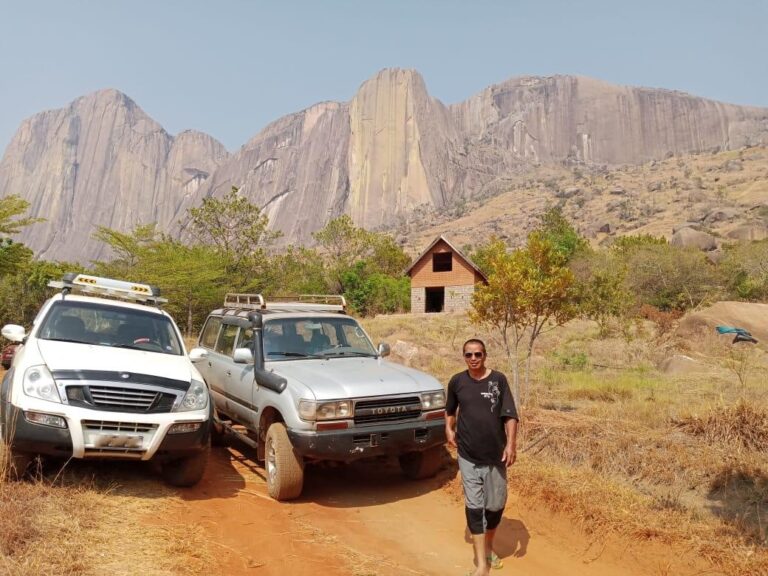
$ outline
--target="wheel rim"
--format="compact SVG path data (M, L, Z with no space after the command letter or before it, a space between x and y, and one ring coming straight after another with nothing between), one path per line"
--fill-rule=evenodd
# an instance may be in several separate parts
M266 460L267 468L268 480L271 486L275 483L277 473L276 456L274 445L272 441L270 440L267 445L267 456Z

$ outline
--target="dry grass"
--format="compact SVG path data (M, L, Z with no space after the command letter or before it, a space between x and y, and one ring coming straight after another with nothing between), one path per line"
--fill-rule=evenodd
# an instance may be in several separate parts
M130 480L130 490L115 484L115 477L100 469L98 483L89 473L89 466L83 465L62 475L38 473L35 478L11 483L2 475L0 484L0 574L11 576L46 575L132 575L159 576L164 575L195 576L206 573L212 562L199 530L192 526L177 525L164 521L164 526L153 525L152 518L168 509L173 493L159 486L156 479L142 480L135 477Z
M730 367L721 340L678 342L671 334L661 340L650 323L638 325L630 335L600 338L594 324L577 321L543 336L534 358L534 378L521 425L521 446L526 449L512 475L511 488L526 499L577 520L585 532L603 540L617 534L639 543L654 542L696 552L723 574L768 576L768 474L767 434L768 392L761 385L742 386ZM507 369L499 345L487 334L475 330L462 315L379 318L367 321L366 328L379 339L418 345L418 352L409 362L438 376L444 382L464 365L457 351L464 339L476 335L489 341L492 366ZM665 357L679 352L681 347L698 360L697 373L667 375L655 368ZM762 368L755 364L751 382L759 382Z
M764 450L768 445L768 410L764 407L751 405L742 399L736 405L720 407L710 410L705 416L689 415L683 416L674 420L673 425L689 434L703 438L710 444L714 445L723 444L730 445L749 450Z

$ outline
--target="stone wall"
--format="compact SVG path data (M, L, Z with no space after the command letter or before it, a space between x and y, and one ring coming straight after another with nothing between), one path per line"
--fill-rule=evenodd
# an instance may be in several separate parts
M467 310L470 307L472 294L474 293L474 283L469 285L449 286L445 286L444 312L454 312ZM411 313L425 313L426 294L425 288L421 287L411 287Z
M425 288L421 287L411 287L411 313L425 313Z
M463 311L469 309L471 302L471 298L474 291L474 284L469 285L451 286L445 286L445 304L444 311L447 312Z

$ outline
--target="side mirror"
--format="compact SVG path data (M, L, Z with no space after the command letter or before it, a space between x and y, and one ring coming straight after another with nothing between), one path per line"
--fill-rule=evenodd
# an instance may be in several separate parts
M380 357L385 357L389 355L390 355L391 351L390 346L389 344L385 342L381 342L378 346L378 353Z
M24 328L20 325L8 324L3 327L1 332L3 337L13 342L22 342L26 337L26 332Z
M233 358L235 363L244 364L254 364L254 356L252 350L248 348L238 348L235 349Z
M193 363L201 361L207 358L208 354L207 350L197 347L190 350L189 354L189 358Z

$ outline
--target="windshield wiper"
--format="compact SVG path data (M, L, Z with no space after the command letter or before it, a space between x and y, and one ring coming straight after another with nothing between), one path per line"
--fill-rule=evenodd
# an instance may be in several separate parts
M275 355L279 356L292 357L311 358L320 359L324 357L313 354L309 354L301 352L268 352L267 355L270 356Z
M113 347L129 349L144 351L149 351L144 348L140 348L131 344L112 344L109 346Z
M73 343L76 343L92 345L97 345L97 343L92 342L73 339L59 338L48 337L43 340L54 341Z
M336 351L334 352L329 352L323 353L323 356L345 356L366 357L375 357L375 354L353 351Z

